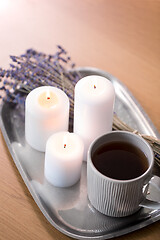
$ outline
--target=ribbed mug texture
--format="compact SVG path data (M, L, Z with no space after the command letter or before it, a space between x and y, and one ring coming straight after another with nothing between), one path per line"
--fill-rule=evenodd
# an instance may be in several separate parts
M148 186L147 185L151 177L151 172L152 168L150 168L148 172L137 178L129 180L116 180L105 176L98 171L94 166L92 162L90 153L91 149L94 145L93 143L89 151L88 155L87 166L87 183L88 197L92 205L100 212L106 215L114 217L122 217L130 215L137 211L140 207L139 205L144 199L146 195ZM145 191L144 193L143 188L146 184Z
M97 210L104 214L109 215L107 216L121 217L129 215L135 212L139 209L139 204L144 200L145 196L143 192L144 179L140 179L139 181L127 183L107 181L104 179L95 174L91 166L88 166L88 172L87 170L88 180L88 196L91 203Z

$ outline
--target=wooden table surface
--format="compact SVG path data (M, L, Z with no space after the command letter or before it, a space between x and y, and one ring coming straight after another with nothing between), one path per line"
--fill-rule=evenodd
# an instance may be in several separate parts
M89 0L83 1L71 0L2 0L0 2L0 66L5 67L9 64L9 54L21 54L27 49L32 47L38 50L48 53L54 53L57 44L61 44L65 48L66 48L78 66L90 66L99 68L109 72L121 80L129 89L138 100L157 128L160 132L160 0ZM35 203L25 185L8 151L4 140L2 134L0 134L0 230L0 239L7 240L27 239L50 240L62 239L65 240L71 239L61 233L49 224ZM129 240L133 239L140 240L158 240L160 236L160 222L157 222L145 228L115 239L120 240Z

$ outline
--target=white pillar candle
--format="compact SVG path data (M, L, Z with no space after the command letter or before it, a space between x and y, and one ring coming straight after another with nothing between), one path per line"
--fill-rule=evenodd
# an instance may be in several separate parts
M49 86L43 86L35 89L31 91L28 95L26 99L25 106L25 133L26 141L35 149L41 151L45 151L46 143L49 137L54 133L60 131L68 131L69 113L69 100L66 94L61 90L57 88Z
M48 139L48 140L46 145L44 175L45 174L46 179L52 184L57 187L67 187L71 186L77 182L80 178L81 171L81 167L83 158L84 145L83 142L79 136L73 133L65 132L59 132L54 134Z
M84 142L85 147L84 154L84 161L88 160L87 159L87 152L90 145L93 140L98 137L112 130L113 110L115 95L115 91L112 83L107 79L103 77L94 75L85 77L78 81L75 87L75 92L74 115L74 132L80 136Z

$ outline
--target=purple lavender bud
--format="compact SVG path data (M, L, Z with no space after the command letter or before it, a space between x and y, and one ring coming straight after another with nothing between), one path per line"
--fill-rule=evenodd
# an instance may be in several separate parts
M10 58L11 58L13 62L17 62L17 58L16 57L11 55Z
M0 90L6 90L5 86L3 85L4 86L0 87Z
M58 59L63 61L63 62L67 63L67 60L61 57L58 58Z
M2 77L2 79L5 75L5 70L0 70L0 77Z
M74 68L75 67L75 63L72 63L71 66L71 68Z

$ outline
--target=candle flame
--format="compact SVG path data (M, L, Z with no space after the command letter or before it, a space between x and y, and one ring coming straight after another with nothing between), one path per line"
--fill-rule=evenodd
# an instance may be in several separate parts
M51 108L55 107L55 106L58 102L58 98L56 94L53 92L49 90L51 89L47 89L47 90L42 92L42 93L39 94L38 101L41 107L45 108L49 108L47 109Z
M63 138L63 147L66 148L67 146L67 134L65 134Z
M93 79L93 86L95 90L97 87L97 79Z
M46 99L49 100L51 99L50 92L48 90L46 93Z

